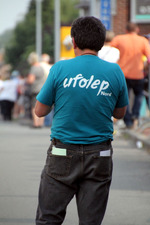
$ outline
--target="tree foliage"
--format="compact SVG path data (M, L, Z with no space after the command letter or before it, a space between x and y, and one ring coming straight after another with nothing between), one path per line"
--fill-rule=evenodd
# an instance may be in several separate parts
M79 0L61 0L61 21L62 25L71 25L73 20L78 17L79 13L77 8L76 7L76 6L79 2Z
M4 33L0 35L0 49L6 48L4 47L7 45L8 45L12 38L13 34L13 30L9 29L10 30L6 30Z
M28 65L27 64L27 58L30 52L35 51L36 47L35 45L36 41L36 0L31 0L28 11L23 21L19 22L16 26L13 33L14 34L9 44L6 48L6 59L7 63L10 63L13 67L13 69L19 69L20 71L25 73L27 69ZM48 53L53 59L54 53L54 1L56 0L43 0L42 3L42 49L44 53ZM77 17L78 17L78 9L74 6L80 1L78 0L60 0L61 6L61 24L64 25L71 25L72 21Z

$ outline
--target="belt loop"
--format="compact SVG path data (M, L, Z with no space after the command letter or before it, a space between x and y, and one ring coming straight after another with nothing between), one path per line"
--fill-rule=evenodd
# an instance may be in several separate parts
M53 145L55 146L56 144L56 139L54 137L52 140Z
M111 143L111 139L108 139L107 144L110 145Z

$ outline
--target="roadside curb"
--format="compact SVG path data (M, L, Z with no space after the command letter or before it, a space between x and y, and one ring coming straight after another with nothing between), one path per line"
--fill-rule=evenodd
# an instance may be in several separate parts
M144 123L138 128L134 130L131 130L127 129L122 132L125 134L126 134L132 138L136 141L137 148L141 148L144 147L149 150L150 150L150 122L145 122L147 123Z

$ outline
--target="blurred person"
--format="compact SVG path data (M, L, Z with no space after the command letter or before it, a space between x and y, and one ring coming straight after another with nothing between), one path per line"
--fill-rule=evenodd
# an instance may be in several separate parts
M50 69L52 66L50 63L50 56L48 54L44 53L43 55L42 53L41 60L40 64L44 70L45 77L45 81L46 80L50 71ZM52 121L54 113L54 107L49 114L45 116L44 120L44 124L47 128L48 127L52 125Z
M104 45L100 51L98 53L98 57L106 61L113 63L117 63L118 59L119 61L120 54L119 50L117 48L110 46L110 44L115 35L114 32L110 31L106 31L106 36L105 40ZM112 118L114 123L116 123L117 119L113 118ZM116 133L116 131L113 132Z
M41 60L40 64L44 70L45 80L46 80L49 73L50 69L52 66L50 63L50 56L48 54L44 53L43 55L42 53Z
M110 44L115 35L114 32L110 31L106 31L106 37L104 45L102 48L98 53L98 57L106 61L114 63L117 63L118 59L119 61L120 54L119 50L117 48L110 46Z
M0 94L1 96L2 87L3 83L2 76L0 73ZM0 99L0 117L1 115L1 97Z
M148 41L150 45L150 33L146 34L144 36Z
M36 218L36 225L47 224L52 225L53 224L61 225L65 217L67 205L75 195L78 211L80 225L101 225L106 209L112 175L112 155L113 151L111 142L113 139L113 125L112 116L119 119L123 117L128 103L128 96L125 78L118 64L106 62L98 57L98 52L104 44L105 36L105 28L99 19L92 17L80 17L73 22L71 29L71 33L74 50L76 57L72 59L60 61L53 65L46 81L38 95L35 110L37 116L42 117L48 114L54 103L54 116L51 131L51 143L47 153L47 157L46 164L42 173L39 192L39 200Z
M39 61L38 56L35 52L31 52L28 58L28 61L31 66L31 68L26 80L27 84L31 85L30 86L31 102L31 111L32 115L33 123L32 127L35 128L41 128L43 126L44 122L44 118L40 118L36 116L35 111L36 96L40 90L43 85L45 81L45 76L44 71Z
M17 99L17 84L16 80L10 79L10 77L11 76L7 75L1 84L0 91L1 110L1 112L3 120L7 121L11 121L13 113L14 105Z
M144 55L143 59L144 63L144 97L145 95L147 105L150 111L150 106L149 97L150 93L149 92L149 82L150 82L149 78L150 74L149 75L150 71L150 66L146 57ZM149 41L149 46L150 44L150 34L147 34L143 36Z
M23 118L25 115L25 109L24 105L25 101L25 78L21 75L19 75L19 79L17 88L17 92L18 96L16 104L17 106L15 111L14 112L14 118Z
M118 35L114 37L111 43L111 46L118 48L120 52L120 57L118 61L118 63L123 71L123 72L125 76L128 89L128 92L130 104L128 105L126 113L124 119L125 124L127 128L135 128L138 126L138 122L139 118L141 105L143 97L144 81L144 75L143 70L144 66L143 62L142 57L144 54L150 61L150 47L148 41L143 37L138 35L139 31L139 26L133 23L128 23L126 27L127 32L126 34ZM133 90L134 96L134 100L132 100L132 99L130 94L132 89ZM131 109L131 105L132 101L133 101L132 107Z
M20 109L18 102L19 98L19 94L20 95L18 90L20 83L20 72L17 70L13 70L11 74L10 79L11 79L15 80L13 81L16 82L17 88L17 98L14 105L13 114L13 119L17 119L19 115L19 107Z
M31 102L31 89L30 85L26 82L26 78L25 77L25 81L24 88L25 86L24 95L24 107L25 113L24 118L30 121L31 119L32 121L32 117Z

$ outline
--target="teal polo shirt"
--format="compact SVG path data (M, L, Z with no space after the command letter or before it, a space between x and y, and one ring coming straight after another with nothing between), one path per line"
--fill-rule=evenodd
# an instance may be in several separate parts
M38 101L49 106L54 105L54 116L51 129L51 139L55 138L67 144L95 144L103 142L109 139L113 139L113 124L112 117L115 107L119 108L128 105L128 94L124 75L118 64L107 62L94 55L82 55L69 60L63 60L56 63L51 69L47 79L41 90L37 96Z

